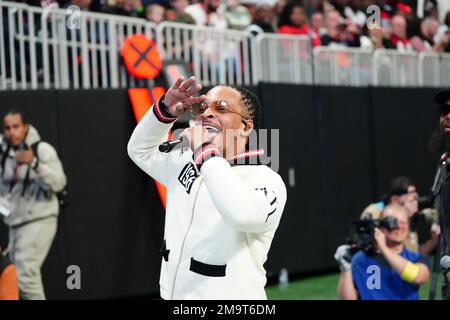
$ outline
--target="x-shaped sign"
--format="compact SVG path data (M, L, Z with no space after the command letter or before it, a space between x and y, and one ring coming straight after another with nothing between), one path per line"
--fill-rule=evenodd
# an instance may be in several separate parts
M149 44L149 46L143 51L142 51L138 48L131 42L129 42L130 47L133 49L140 55L138 59L134 64L133 67L135 68L143 61L145 61L153 67L153 68L158 69L158 67L153 64L147 57L147 54L152 50L153 46L153 44Z

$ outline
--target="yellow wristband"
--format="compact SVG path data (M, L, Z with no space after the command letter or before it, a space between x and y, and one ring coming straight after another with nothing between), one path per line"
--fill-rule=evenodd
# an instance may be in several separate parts
M412 283L416 278L419 273L419 267L415 264L411 262L408 262L406 266L401 275L401 278L406 281L410 283Z

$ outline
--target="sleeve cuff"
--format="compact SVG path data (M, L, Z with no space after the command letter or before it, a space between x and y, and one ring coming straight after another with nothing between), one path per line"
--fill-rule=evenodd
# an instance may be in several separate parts
M206 142L201 145L194 151L193 155L193 159L196 166L199 171L200 171L202 166L207 160L217 156L221 156L220 152L216 146L210 142Z
M175 117L168 112L168 108L167 107L163 102L163 100L164 96L163 95L153 106L153 111L156 117L160 122L167 123L171 123L177 120L177 117Z

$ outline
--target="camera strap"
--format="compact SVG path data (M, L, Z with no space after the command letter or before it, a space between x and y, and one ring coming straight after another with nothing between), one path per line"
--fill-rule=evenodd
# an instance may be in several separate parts
M433 183L431 190L433 196L436 196L439 192L442 185L446 179L448 175L448 164L450 155L448 153L444 153L441 157L438 166Z
M23 198L25 195L25 193L27 188L29 184L31 167L29 165L28 167L24 181L23 185L23 189L21 195ZM37 149L40 142L41 141L38 141L30 146L33 152L34 156L38 161L39 159Z
M385 268L389 270L392 269L392 268L385 258L380 254L376 253L372 256L372 260L373 258L379 266Z
M1 174L1 175L3 179L4 173L4 171L6 160L10 151L11 145L8 143L5 151L3 153L3 150L1 146L0 147L1 156L0 165L2 171Z

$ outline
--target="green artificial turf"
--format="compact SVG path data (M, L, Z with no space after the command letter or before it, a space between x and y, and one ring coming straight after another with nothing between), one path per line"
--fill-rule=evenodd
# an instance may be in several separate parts
M332 274L304 279L291 282L284 288L277 285L268 286L266 289L267 296L269 300L337 300L336 289L339 277L338 273ZM420 300L428 300L430 285L430 280L420 288ZM439 280L437 290L436 299L440 299L440 289L442 281L442 277L440 274L438 278Z

